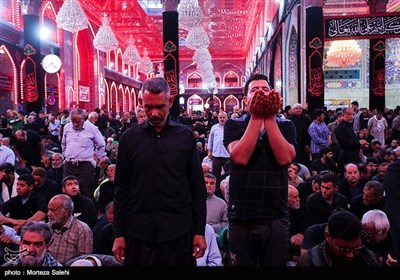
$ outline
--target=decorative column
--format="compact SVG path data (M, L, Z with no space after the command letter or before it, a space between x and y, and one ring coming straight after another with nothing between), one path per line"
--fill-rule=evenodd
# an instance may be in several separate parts
M170 110L170 114L172 118L177 119L179 115L179 98L175 98L179 95L179 48L178 25L178 15L177 8L180 0L161 0L164 9L163 16L163 51L164 59L163 57L164 67L164 77L168 83L170 87L171 92L171 96L173 99L173 104Z
M308 110L311 115L313 110L319 108L323 108L324 104L324 87L323 64L324 38L324 23L323 16L322 1L306 1L305 18L306 25L305 30L306 34L305 39L305 45L306 53L305 51L306 69L306 102L308 105Z
M23 81L22 82L23 86L21 89L22 93L21 96L23 98L20 103L25 103L25 109L26 113L37 112L42 109L44 94L44 70L42 69L41 62L42 58L41 53L39 31L40 27L39 16L40 0L26 0L21 3L23 12L24 38L24 64L22 76Z
M370 69L369 71L370 77L369 94L369 110L375 109L382 110L385 108L385 59L386 61L385 55L386 43L384 37L379 39L370 39ZM371 14L385 13L388 0L366 0L367 4L369 5L370 13Z

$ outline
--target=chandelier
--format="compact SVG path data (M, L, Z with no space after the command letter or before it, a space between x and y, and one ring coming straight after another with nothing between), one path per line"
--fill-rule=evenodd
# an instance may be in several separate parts
M117 48L118 46L118 42L115 35L112 30L109 24L109 21L106 13L105 12L101 20L102 24L99 29L94 39L93 44L95 48L99 50L104 52L108 52Z
M177 10L178 12L178 16L179 26L184 29L189 30L190 30L195 27L204 24L204 16L198 3L198 0L181 0Z
M83 9L77 0L65 0L58 13L56 16L56 22L58 27L73 33L84 29L88 28L88 20L85 13Z
M146 74L146 75L152 71L153 69L153 64L148 56L148 52L146 47L144 50L144 55L139 64L139 71Z
M330 47L327 53L327 61L326 65L329 67L348 67L355 66L361 60L362 54L361 49L358 44L355 40L338 40L332 42Z
M193 61L198 64L204 63L212 60L212 58L210 54L208 49L206 48L202 49L200 49L196 50L193 56Z
M196 27L191 30L190 30L186 39L186 47L191 48L189 49L197 50L201 49L208 48L210 41L204 27Z
M122 60L127 64L130 65L134 65L140 62L141 58L139 54L137 49L134 44L134 40L132 35L130 35L129 38L128 42L128 46L122 56Z

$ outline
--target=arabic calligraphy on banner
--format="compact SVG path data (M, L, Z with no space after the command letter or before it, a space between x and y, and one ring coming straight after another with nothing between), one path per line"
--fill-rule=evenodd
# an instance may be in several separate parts
M364 16L360 17L346 17L324 18L325 24L325 38L328 39L345 38L349 37L356 38L364 38L362 39L381 37L400 37L400 14L395 14L391 13L389 14Z

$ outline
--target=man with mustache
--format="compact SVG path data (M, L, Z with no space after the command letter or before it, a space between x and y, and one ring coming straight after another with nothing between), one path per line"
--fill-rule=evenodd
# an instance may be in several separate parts
M27 266L31 267L40 266L44 267L57 266L63 266L47 251L50 240L52 236L52 232L50 226L44 222L40 221L36 221L34 222L29 222L24 225L21 230L20 250L18 255L15 259L12 252L9 251L8 254L3 256L9 260L2 266Z
M142 94L139 98L139 102L144 108L147 119L142 123L134 125L123 133L120 139L115 179L115 195L114 199L115 217L114 224L115 238L113 252L117 260L121 262L126 266L196 266L196 258L203 257L206 247L205 235L206 215L206 193L204 179L193 133L190 129L172 120L169 116L169 109L172 105L173 101L167 81L160 77L148 79L142 86Z

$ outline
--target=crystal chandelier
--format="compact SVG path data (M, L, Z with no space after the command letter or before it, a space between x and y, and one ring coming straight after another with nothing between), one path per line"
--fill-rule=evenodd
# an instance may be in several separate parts
M139 64L139 71L146 74L146 75L153 70L153 64L148 56L148 52L146 47L144 50L144 55L141 60Z
M128 42L128 46L122 56L122 60L127 64L130 65L134 65L140 62L141 58L139 54L137 49L134 44L134 40L132 35L130 35L129 38Z
M117 48L118 46L118 42L115 35L112 30L109 24L109 21L106 13L105 12L101 20L102 24L99 29L94 39L93 44L95 48L99 50L104 52L108 52Z
M177 10L178 12L178 16L179 26L184 29L189 30L197 26L203 25L204 23L204 16L198 3L198 0L181 0Z
M355 40L338 40L332 42L330 47L327 53L327 61L326 65L329 67L348 67L355 66L361 60L362 54L361 49L358 44Z
M58 27L73 33L84 29L88 28L88 20L85 13L83 9L77 0L65 0L58 13L56 16L56 22Z
M199 63L197 64L196 69L196 70L201 73L199 74L205 75L203 74L209 71L212 71L213 70L213 66L211 62L212 61L205 61L207 62Z
M191 49L196 50L208 48L208 47L210 43L208 36L204 28L205 27L196 27L189 31L186 41L186 47L190 48Z
M200 49L196 50L193 56L193 61L198 64L204 63L212 60L212 58L207 48L203 49Z

